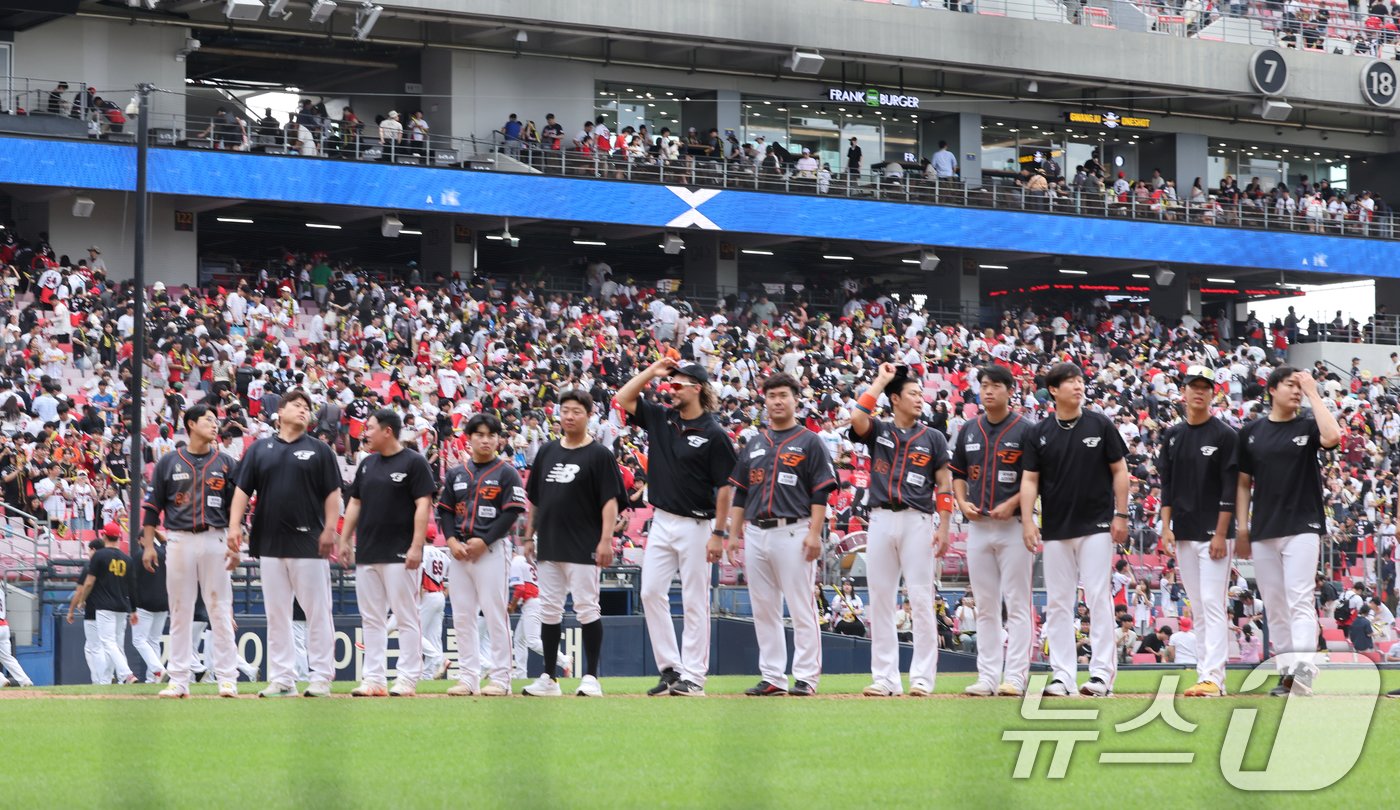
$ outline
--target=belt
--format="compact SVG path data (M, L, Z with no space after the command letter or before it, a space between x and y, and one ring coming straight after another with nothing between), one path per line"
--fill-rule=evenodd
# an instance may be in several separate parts
M688 520L703 520L707 521L715 519L715 511L701 511L697 513L688 512L684 513L667 509L658 506L656 510L672 516Z
M881 509L893 512L900 512L912 508L912 507L905 503L886 503L875 506L874 509Z
M755 527L762 529L769 529L794 525L806 518L760 518L751 521Z
M205 524L200 524L187 528L172 528L171 531L176 531L188 533L202 533L214 529L220 529L225 527L216 527Z

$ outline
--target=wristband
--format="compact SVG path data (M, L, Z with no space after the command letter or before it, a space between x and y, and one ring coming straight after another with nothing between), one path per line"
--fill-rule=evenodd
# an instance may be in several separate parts
M878 404L877 398L867 391L858 398L857 406L868 414L872 414Z
M941 512L951 512L954 507L954 499L952 495L948 493L939 493L936 497L936 511Z
M729 533L726 531L718 530L714 530L711 534L716 537L723 539L729 539Z
M1114 517L1116 518L1129 519L1129 514L1124 512L1114 512Z

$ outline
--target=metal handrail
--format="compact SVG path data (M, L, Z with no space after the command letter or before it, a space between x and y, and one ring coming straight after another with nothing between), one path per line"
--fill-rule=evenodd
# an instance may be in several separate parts
M51 556L54 540L53 532L46 522L39 519L35 516L23 511L4 501L0 501L0 511L6 518L17 517L34 527L35 535L31 538L24 534L24 539L33 542L36 555L42 553L45 558ZM0 519L0 532L7 536L17 537L22 536L8 525L8 520Z

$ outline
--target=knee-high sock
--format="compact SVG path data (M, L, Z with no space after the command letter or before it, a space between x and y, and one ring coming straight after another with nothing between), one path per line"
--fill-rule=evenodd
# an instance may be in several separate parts
M544 668L543 672L553 678L557 677L556 670L560 641L562 637L562 622L553 624L542 624L540 634L543 648Z
M593 622L581 625L581 632L585 658L585 674L596 677L603 639L603 626L600 618Z

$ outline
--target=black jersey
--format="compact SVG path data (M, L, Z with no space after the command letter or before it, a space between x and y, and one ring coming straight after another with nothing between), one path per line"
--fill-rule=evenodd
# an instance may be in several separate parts
M416 499L432 496L437 490L428 463L417 451L404 447L392 456L370 455L361 460L349 489L349 498L359 499L359 514L356 529L356 561L361 564L402 563L413 541Z
M849 431L850 440L867 446L871 457L870 502L873 508L890 507L900 508L909 507L931 515L935 510L935 473L949 463L948 444L942 432L916 422L911 428L901 429L891 422L871 418L867 434L859 436L853 426Z
M736 455L728 435L711 414L706 413L693 420L683 420L676 410L638 399L635 413L628 417L629 424L643 427L648 433L649 465L660 473L648 479L648 499L653 506L676 515L707 519L715 517L717 489L725 485L736 461Z
M1308 533L1320 534L1326 530L1321 469L1317 454L1321 447L1320 431L1316 421L1309 416L1299 416L1287 422L1274 422L1265 417L1249 423L1240 431L1236 448L1236 462L1239 472L1253 477L1249 531L1252 539L1270 539Z
M135 582L134 595L135 607L153 612L169 611L167 587L166 547L164 543L156 542L152 545L156 551L158 561L154 572L147 571L139 559L133 560L130 568Z
M232 491L230 484L236 466L233 459L215 448L201 455L196 455L183 448L163 456L156 465L147 492L143 512L143 526L158 526L163 511L165 529L180 531L202 531L212 528L227 528Z
M812 504L825 504L829 493L839 485L824 442L818 435L799 425L783 431L765 429L752 439L740 454L729 480L735 489L733 507L744 509L747 522L771 518L796 519L810 517Z
M87 603L94 611L110 611L128 613L134 612L132 596L134 575L129 557L116 547L105 547L95 552L89 563L88 572L95 580L94 585L87 598Z
M1111 465L1125 458L1126 449L1123 439L1109 419L1100 413L1086 410L1067 430L1055 416L1036 424L1022 460L1024 472L1038 472L1042 518L1041 537L1048 541L1079 537L1110 531L1115 509Z
M1172 528L1177 540L1204 541L1212 539L1221 512L1234 512L1238 471L1235 458L1236 431L1217 418L1213 417L1198 426L1183 422L1169 428L1163 436L1158 465L1162 491L1161 503L1172 508ZM1226 537L1234 537L1232 520Z
M602 511L608 500L617 500L619 510L626 508L626 493L616 460L612 453L595 441L574 449L566 449L558 439L542 446L538 452L527 485L527 496L535 508L534 529L538 537L537 558L542 561L595 564L594 555L603 536Z
M965 423L953 445L951 468L953 477L967 482L967 501L982 515L987 515L1000 503L1019 496L1025 450L1037 425L1019 414L1010 414L995 425L983 414L976 419ZM1013 514L1020 515L1019 504Z
M253 515L249 546L250 557L317 558L319 537L324 528L325 500L342 485L337 459L329 446L305 433L294 441L288 443L277 436L255 442L242 459L238 470L237 487L246 494L259 496Z

